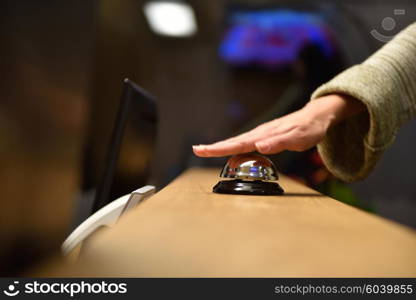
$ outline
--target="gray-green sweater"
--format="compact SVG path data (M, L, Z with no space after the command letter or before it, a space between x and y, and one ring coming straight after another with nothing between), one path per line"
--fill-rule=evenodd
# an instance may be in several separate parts
M367 176L373 168L386 148L393 143L397 132L402 124L416 115L416 22L397 35L392 41L388 43L364 62L348 69L317 89L310 98L314 99L332 93L341 93L349 95L362 101L367 106L367 112L351 117L331 128L326 137L317 147L327 168L337 177L348 182L359 180Z

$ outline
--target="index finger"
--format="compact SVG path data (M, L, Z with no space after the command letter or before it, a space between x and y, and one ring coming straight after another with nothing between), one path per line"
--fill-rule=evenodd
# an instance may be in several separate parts
M214 144L208 145L201 145L193 146L193 150L196 155L202 157L219 157L231 155L241 153L245 153L254 151L255 147L254 142L233 142L223 141Z

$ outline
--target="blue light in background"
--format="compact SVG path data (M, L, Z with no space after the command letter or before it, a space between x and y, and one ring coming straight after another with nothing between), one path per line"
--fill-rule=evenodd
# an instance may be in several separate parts
M313 44L318 46L326 57L332 57L334 50L330 30L321 18L317 14L293 11L289 10L266 10L264 11L253 11L235 12L230 19L230 25L227 30L219 48L219 54L222 59L229 64L238 66L245 65L256 65L275 68L285 66L294 63L303 47Z

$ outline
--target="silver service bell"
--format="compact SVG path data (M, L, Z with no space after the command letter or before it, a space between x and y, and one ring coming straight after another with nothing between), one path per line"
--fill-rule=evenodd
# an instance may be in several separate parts
M268 158L259 154L253 153L246 153L237 155L231 157L224 166L220 174L220 177L225 178L231 178L235 180L227 180L221 181L216 185L214 186L213 191L217 193L254 195L281 195L284 191L277 182L270 182L278 180L278 175L274 163Z

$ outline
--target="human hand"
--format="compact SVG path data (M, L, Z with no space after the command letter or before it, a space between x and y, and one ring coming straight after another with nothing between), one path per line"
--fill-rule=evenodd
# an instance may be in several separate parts
M303 108L295 112L285 116L260 125L252 130L237 136L209 145L201 145L193 146L193 151L197 156L206 157L217 157L257 151L263 154L275 154L284 150L299 151L304 151L315 146L324 138L329 127L342 120L365 109L365 106L359 101L348 96L333 94L316 99L310 102Z

